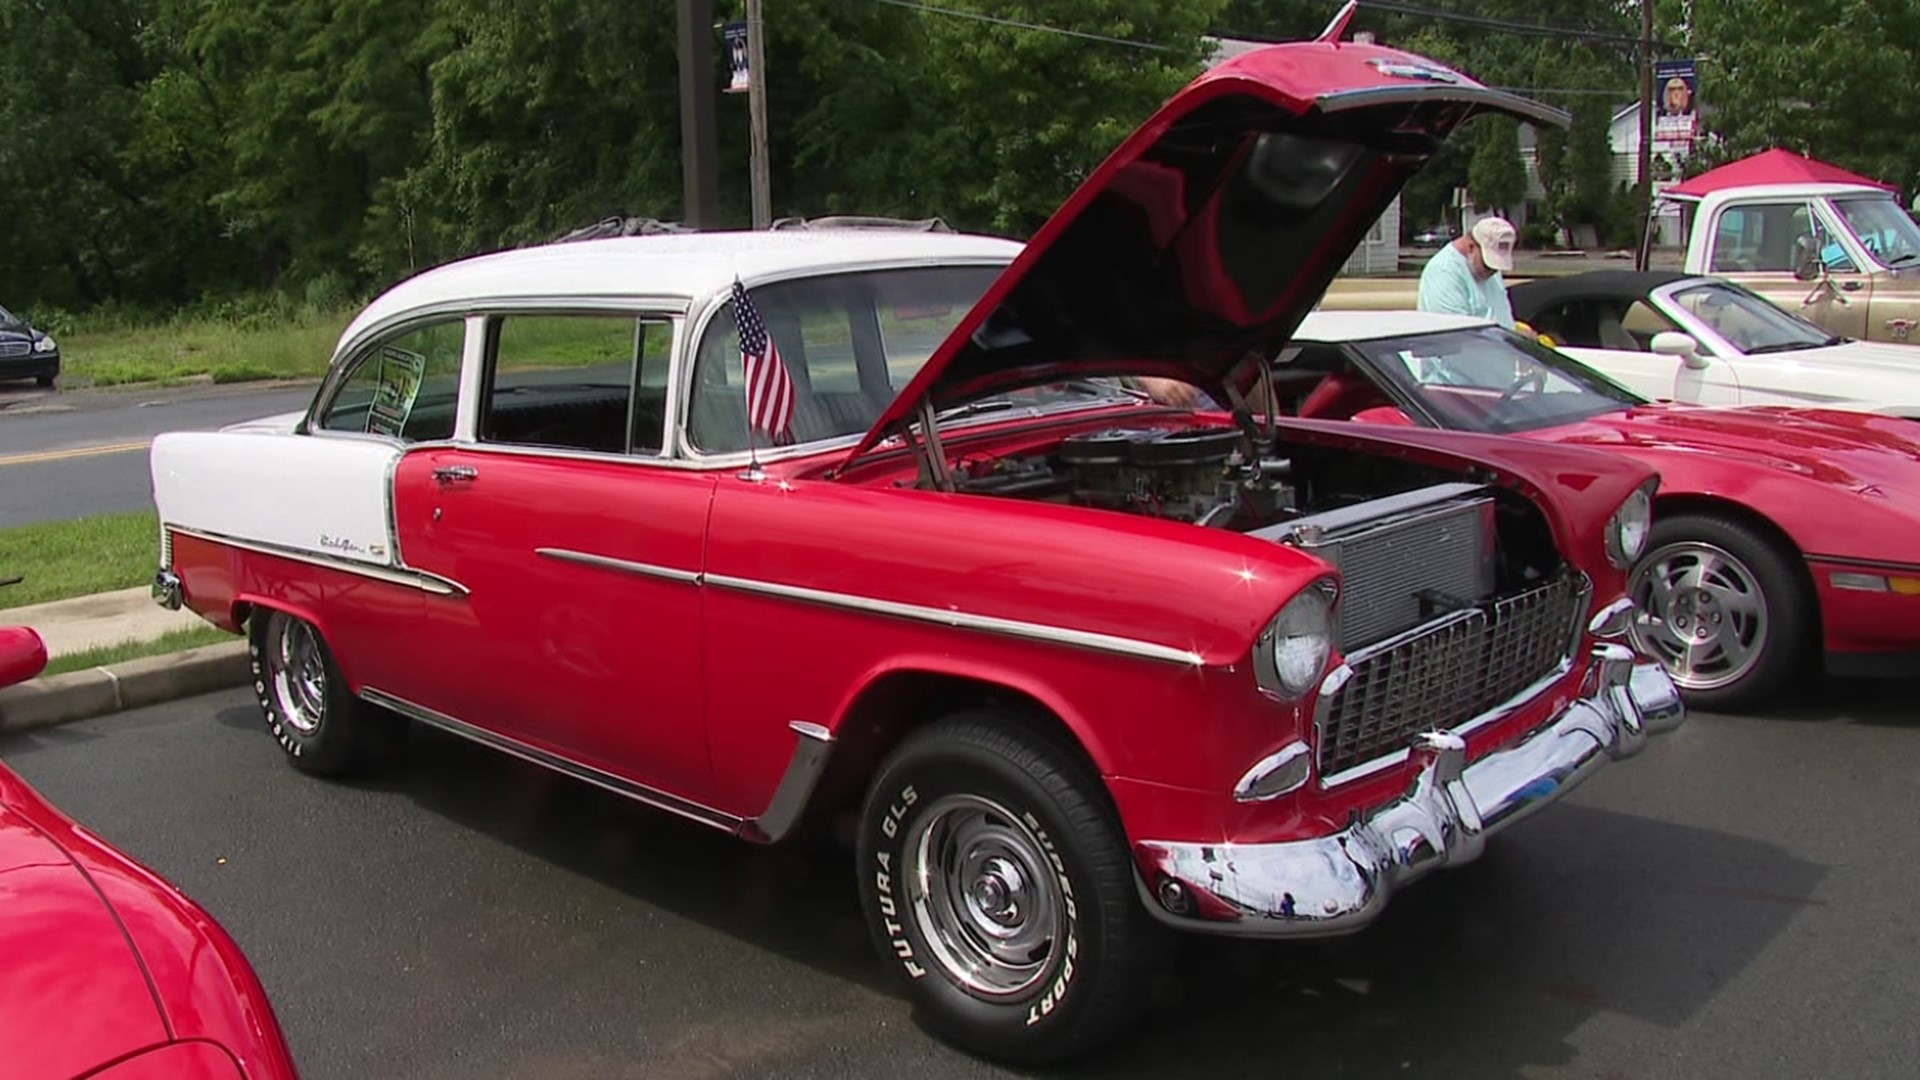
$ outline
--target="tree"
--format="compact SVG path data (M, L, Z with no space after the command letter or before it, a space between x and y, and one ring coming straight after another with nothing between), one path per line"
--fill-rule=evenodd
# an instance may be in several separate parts
M1518 145L1516 122L1502 116L1475 121L1475 148L1468 172L1468 189L1477 207L1509 213L1522 202L1526 193L1526 176Z
M1920 99L1905 91L1920 75L1920 5L1862 0L1694 0L1693 41L1703 58L1701 86L1705 122L1724 143L1724 155L1734 157L1782 145L1911 189L1920 177Z

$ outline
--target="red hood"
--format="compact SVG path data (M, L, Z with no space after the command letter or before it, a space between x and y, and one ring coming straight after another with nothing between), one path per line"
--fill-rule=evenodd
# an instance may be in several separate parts
M1715 408L1674 405L1642 405L1621 413L1606 414L1577 424L1540 431L1539 436L1562 444L1577 444L1617 450L1713 455L1721 463L1741 462L1800 475L1808 479L1852 489L1867 486L1900 487L1904 493L1920 497L1920 491L1908 491L1920 477L1920 429L1912 421L1851 412L1771 407Z
M1564 124L1564 113L1528 100L1488 89L1429 60L1382 47L1325 41L1277 45L1249 52L1210 70L1173 97L1104 162L1040 230L886 410L853 454L864 453L927 402L939 407L992 392L1071 377L1125 374L1162 375L1216 388L1248 354L1269 356L1284 342L1401 187L1467 118L1489 111Z
M6 1047L7 1075L24 1080L77 1077L134 1051L168 1042L170 1035L143 968L122 924L97 890L91 877L39 826L46 805L10 772L0 765L0 919L0 1047Z

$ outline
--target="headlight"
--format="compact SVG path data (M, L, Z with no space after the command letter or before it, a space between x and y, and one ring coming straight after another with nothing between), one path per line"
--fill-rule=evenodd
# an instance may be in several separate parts
M1256 674L1262 687L1286 699L1299 699L1322 679L1331 651L1332 614L1335 589L1331 580L1322 580L1306 588L1283 608L1259 639L1255 647Z
M1610 519L1606 531L1606 543L1609 560L1616 566L1623 569L1631 568L1646 551L1651 527L1651 496L1647 489L1641 488L1630 495Z
M35 341L33 347L35 352L46 353L55 351L57 347L55 340L50 336L43 335Z

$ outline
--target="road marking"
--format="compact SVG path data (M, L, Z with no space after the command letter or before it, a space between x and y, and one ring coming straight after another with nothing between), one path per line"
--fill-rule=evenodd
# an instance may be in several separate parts
M4 456L0 456L0 467L39 463L146 450L150 445L150 440L95 446Z

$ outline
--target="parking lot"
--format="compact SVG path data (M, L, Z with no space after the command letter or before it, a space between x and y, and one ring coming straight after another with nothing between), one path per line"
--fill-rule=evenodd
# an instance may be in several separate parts
M824 835L794 849L755 849L431 731L415 731L403 766L354 785L308 779L285 766L246 692L235 691L0 741L0 755L62 808L184 888L224 923L257 965L306 1077L450 1077L1001 1076L917 1030L863 936L847 856ZM1818 685L1768 718L1702 716L1495 843L1484 860L1409 888L1370 932L1341 941L1285 946L1195 940L1170 968L1148 1022L1113 1052L1065 1074L1111 1076L1614 1077L1909 1076L1920 1042L1910 1016L1920 988L1911 894L1920 852L1920 723L1899 684Z

